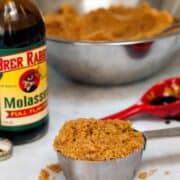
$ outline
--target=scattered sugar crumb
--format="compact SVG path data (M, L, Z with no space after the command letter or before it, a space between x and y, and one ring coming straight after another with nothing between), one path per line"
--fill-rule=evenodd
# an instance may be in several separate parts
M153 175L157 172L157 169L150 169L152 170L141 172L139 173L138 178L140 180L147 180L147 178Z
M58 173L61 171L61 166L60 168L59 164L50 164L52 165L48 165L47 168L48 168L53 171L53 172Z
M50 176L48 171L46 169L42 169L39 176L39 180L49 180L49 176Z
M146 180L148 176L148 172L140 172L138 176L139 179L142 180Z
M50 177L50 173L51 171L58 174L61 170L61 167L57 164L50 164L48 165L44 168L42 169L39 176L39 180L51 180L49 179L54 180L55 180L55 177Z

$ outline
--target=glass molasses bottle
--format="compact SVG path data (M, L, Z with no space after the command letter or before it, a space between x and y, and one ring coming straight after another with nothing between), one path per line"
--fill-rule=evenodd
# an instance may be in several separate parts
M47 76L47 65L46 58L47 60L45 38L45 25L43 19L39 10L33 2L29 0L0 0L0 137L8 138L15 144L21 144L38 139L46 133L48 126L48 119Z

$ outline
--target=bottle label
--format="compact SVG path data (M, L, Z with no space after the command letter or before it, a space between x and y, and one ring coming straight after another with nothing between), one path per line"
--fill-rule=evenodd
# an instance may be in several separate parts
M33 124L39 123L42 119L46 117L48 113L47 104L47 63L46 61L47 57L46 50L46 46L42 45L34 48L16 49L10 49L9 51L0 49L0 128L7 127L12 129L16 127L23 126L30 126Z

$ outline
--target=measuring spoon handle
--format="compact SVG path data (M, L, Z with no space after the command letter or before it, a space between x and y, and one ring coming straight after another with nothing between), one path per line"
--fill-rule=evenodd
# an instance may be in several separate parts
M105 120L111 119L111 120L115 119L124 120L130 117L139 113L145 112L146 108L147 109L146 105L142 104L137 104L133 105L130 107L126 109L111 115L107 116L103 118L100 119Z
M171 128L156 130L149 131L145 131L144 134L147 139L158 138L171 137L180 136L180 127L174 127L176 128Z

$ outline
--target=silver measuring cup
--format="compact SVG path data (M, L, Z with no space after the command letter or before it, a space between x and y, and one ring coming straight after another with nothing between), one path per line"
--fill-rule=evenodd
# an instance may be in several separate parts
M87 161L73 160L63 156L59 153L58 152L58 156L59 162L66 178L66 180L132 180L132 177L133 179L135 173L136 167L138 167L141 161L142 153L142 149L126 158L113 160L105 161Z
M74 160L66 157L61 154L62 153L57 152L59 162L66 178L66 180L133 180L134 177L137 169L141 162L142 157L144 149L141 149L137 152L133 153L127 157L119 159L103 161L90 161ZM148 139L155 138L161 138L166 137L179 136L180 134L180 127L176 127L178 128L171 128L159 130L147 131L144 132L145 142L144 147L146 146L146 142Z

